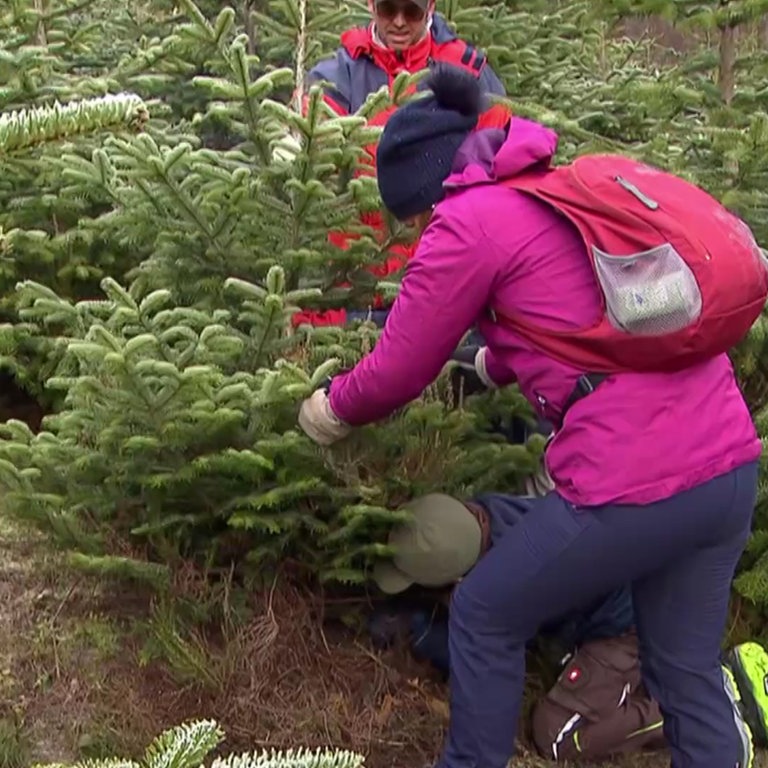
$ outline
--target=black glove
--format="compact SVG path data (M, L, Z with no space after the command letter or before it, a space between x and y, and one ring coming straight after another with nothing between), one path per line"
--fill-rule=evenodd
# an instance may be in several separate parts
M389 607L376 610L368 619L368 630L372 644L376 650L384 650L399 643L403 643L407 639L411 616L409 612Z
M477 355L481 347L477 346L465 346L457 349L453 354L450 359L458 364L452 369L450 376L452 390L454 398L458 403L461 398L489 390L489 388L483 381L477 372L476 363Z

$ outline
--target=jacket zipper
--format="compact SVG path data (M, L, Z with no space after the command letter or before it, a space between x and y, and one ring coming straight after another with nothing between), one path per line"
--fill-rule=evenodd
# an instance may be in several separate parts
M623 176L615 176L615 181L621 185L626 190L632 194L642 203L651 210L657 210L659 206L658 202L657 202L646 195L635 185L622 177Z
M634 184L618 175L614 177L616 182L626 190L632 194L643 204L651 210L659 210L659 203L646 195ZM705 260L710 261L711 255L708 249L698 236L693 236L699 244L703 252Z

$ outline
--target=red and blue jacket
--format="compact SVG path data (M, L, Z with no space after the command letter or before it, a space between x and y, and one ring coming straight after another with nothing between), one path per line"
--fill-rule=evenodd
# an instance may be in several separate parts
M391 87L395 78L403 72L416 73L440 61L461 67L475 74L485 92L501 96L506 95L503 86L480 50L456 37L442 16L435 14L428 34L420 41L404 51L395 51L385 47L375 40L372 26L351 29L341 35L341 46L334 56L320 61L307 75L308 84L323 83L325 91L325 101L340 115L353 114L364 104L368 96L384 86ZM415 250L416 243L391 246L383 262L369 266L367 270L381 279L402 269ZM345 309L330 309L323 311L302 311L293 316L294 327L307 322L312 325L343 325L347 319ZM362 222L385 236L385 223L379 212L363 215ZM489 127L489 123L506 122L510 116L494 108L481 119L482 127ZM328 238L340 248L345 248L354 235L332 232ZM375 126L383 126L395 108L391 107L375 115L369 122ZM367 148L370 159L370 173L375 173L375 145ZM373 308L382 308L381 296L375 296Z

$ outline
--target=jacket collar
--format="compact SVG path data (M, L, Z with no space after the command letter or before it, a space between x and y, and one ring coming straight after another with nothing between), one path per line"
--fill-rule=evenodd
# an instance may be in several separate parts
M368 27L358 27L348 30L341 35L342 46L353 59L368 57L379 67L392 76L405 72L415 73L427 67L436 47L456 39L446 22L439 14L433 14L429 19L426 33L418 42L401 52L397 52L383 45L372 22Z

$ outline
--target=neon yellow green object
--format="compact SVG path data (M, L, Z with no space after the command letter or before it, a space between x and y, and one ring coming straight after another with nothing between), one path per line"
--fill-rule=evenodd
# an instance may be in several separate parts
M768 654L764 648L755 642L748 642L735 647L728 655L727 661L732 670L741 694L745 715L754 732L759 745L768 745Z
M754 740L752 730L745 717L743 702L740 690L732 670L724 664L721 668L723 673L724 686L733 707L734 721L737 728L742 746L742 759L740 763L744 768L752 768L754 761Z

